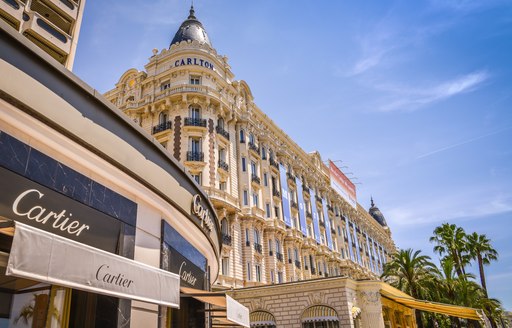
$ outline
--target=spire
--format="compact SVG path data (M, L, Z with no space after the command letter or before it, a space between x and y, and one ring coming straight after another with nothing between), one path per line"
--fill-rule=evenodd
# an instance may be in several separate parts
M371 198L371 207L374 207L374 203L372 195Z
M195 16L195 12L194 10L193 3L192 3L189 13L188 19L198 19Z

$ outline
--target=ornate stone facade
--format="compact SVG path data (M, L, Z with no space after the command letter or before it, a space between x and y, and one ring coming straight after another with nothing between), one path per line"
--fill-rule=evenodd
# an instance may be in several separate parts
M352 206L331 187L329 169L318 152L306 153L270 119L255 103L247 82L235 80L226 57L219 54L207 43L191 39L170 45L170 49L154 50L143 72L131 68L123 74L114 88L106 93L105 97L114 104L166 149L205 190L216 209L223 231L223 249L220 263L221 273L214 287L243 287L344 275L354 278L378 278L384 262L395 249L389 229L378 223L361 205ZM291 225L287 226L283 218L283 196L290 200ZM307 227L300 228L299 193L303 193ZM318 214L320 236L315 234L313 217ZM286 168L286 178L282 179L280 168ZM298 189L296 176L304 187ZM287 195L282 194L283 186L289 191ZM312 197L309 190L314 190L316 197ZM311 213L315 207L321 210ZM326 241L332 239L332 246Z

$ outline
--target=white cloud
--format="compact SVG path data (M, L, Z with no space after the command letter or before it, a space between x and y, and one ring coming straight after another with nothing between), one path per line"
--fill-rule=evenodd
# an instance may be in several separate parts
M422 88L412 88L393 85L386 85L376 86L377 88L388 93L386 102L378 108L381 111L415 111L429 104L450 98L460 94L474 91L480 87L485 81L489 79L490 75L486 70L480 70L446 81L438 83L432 86L426 86Z

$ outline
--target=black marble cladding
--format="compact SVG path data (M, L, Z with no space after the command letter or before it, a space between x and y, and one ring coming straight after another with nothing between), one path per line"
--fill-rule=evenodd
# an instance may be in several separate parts
M84 204L96 209L125 223L134 227L136 226L137 204L130 200L46 155L33 148L4 132L0 130L0 165L44 186L56 191Z

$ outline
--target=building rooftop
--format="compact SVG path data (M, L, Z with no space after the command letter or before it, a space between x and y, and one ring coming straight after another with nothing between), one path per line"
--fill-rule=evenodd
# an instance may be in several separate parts
M191 6L189 15L187 19L182 23L171 42L170 46L174 44L179 43L182 41L197 41L208 45L213 48L205 29L200 21L196 19L195 12L193 6Z
M369 210L369 214L381 225L384 227L388 226L387 225L385 218L381 211L380 211L378 207L376 207L374 203L373 198L371 198L371 206Z

